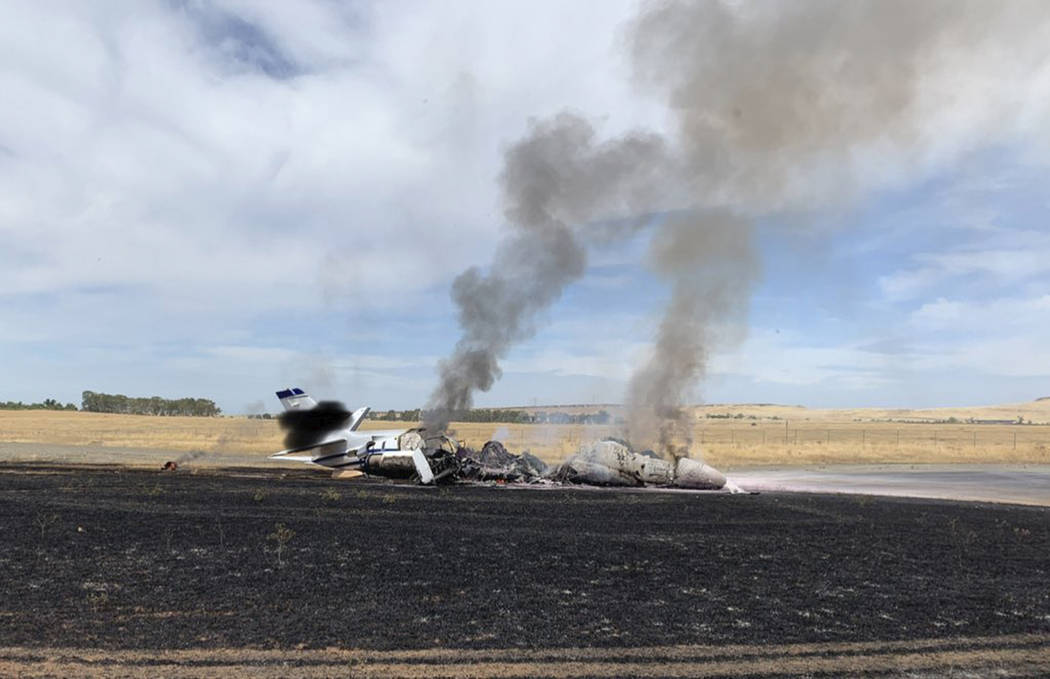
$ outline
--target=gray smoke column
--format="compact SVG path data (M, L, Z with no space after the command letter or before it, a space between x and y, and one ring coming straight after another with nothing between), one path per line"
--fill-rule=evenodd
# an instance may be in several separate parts
M510 227L487 272L472 266L453 281L452 290L462 334L451 356L439 365L439 383L426 406L426 428L443 431L454 413L471 407L475 391L487 391L501 375L499 362L514 344L534 335L537 316L559 298L565 286L583 275L587 259L583 239L610 238L611 230L595 227L588 233L586 225L597 219L613 219L644 212L660 192L659 176L666 171L666 152L661 137L639 132L599 143L594 128L580 117L564 113L552 119L531 123L529 134L507 150L501 179L505 216Z
M728 206L749 215L794 211L817 212L920 173L925 168L1008 134L1030 105L1032 83L1046 78L1050 16L1044 2L1019 0L1001 3L978 0L814 0L790 2L665 2L648 5L629 28L629 43L638 86L665 99L678 125L674 147L681 150L696 205Z
M588 122L569 114L534 123L525 138L510 148L501 180L509 231L487 272L472 268L457 278L452 288L463 332L454 352L439 368L440 382L430 401L430 426L443 428L451 412L471 406L474 391L489 389L500 375L499 362L513 344L534 335L539 316L584 269L588 244L615 235L593 224L616 217L632 228L648 222L642 215L663 212L670 216L657 222L650 266L668 281L672 291L654 340L654 354L629 382L630 436L676 455L688 446L692 426L681 410L703 372L715 339L714 328L745 310L757 272L751 223L756 218L787 217L797 225L811 215L845 207L857 198L927 174L979 146L1009 140L1046 119L1050 17L1044 2L967 0L822 0L748 3L671 1L645 5L625 34L639 88L665 99L675 124L673 139L642 132L600 143Z
M1047 63L1048 12L1037 2L988 3L951 0L817 1L782 3L665 2L648 6L631 27L630 39L639 85L665 97L679 127L676 143L693 210L668 220L655 236L649 265L670 282L672 293L656 332L652 358L635 372L628 389L628 435L633 443L677 456L688 453L694 423L692 413L684 409L718 339L713 333L745 313L757 270L750 219L765 216L788 216L804 224L807 215L842 208L860 196L921 174L1012 128L1023 109L1027 84Z
M672 292L656 334L652 355L635 373L628 386L627 401L627 436L635 448L650 448L675 457L687 457L692 440L693 413L683 407L697 381L703 377L710 348L714 343L713 333L727 320L746 312L750 291L758 272L757 258L753 248L751 223L726 212L690 212L672 215L661 224L652 241L648 263L653 270L668 279L672 286Z

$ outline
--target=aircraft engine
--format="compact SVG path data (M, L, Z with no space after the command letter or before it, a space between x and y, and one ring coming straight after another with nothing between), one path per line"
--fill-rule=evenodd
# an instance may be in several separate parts
M411 451L390 451L386 452L369 454L363 469L366 473L393 478L409 478L417 472Z
M554 476L565 481L598 485L623 485L627 486L658 485L697 489L720 489L726 485L726 477L719 471L697 460L682 457L675 462L660 459L653 452L635 453L622 443L614 440L603 440L582 448L580 452L565 461Z
M725 475L707 464L690 458L680 458L676 465L673 485L683 488L702 489L720 489L726 486L727 481Z

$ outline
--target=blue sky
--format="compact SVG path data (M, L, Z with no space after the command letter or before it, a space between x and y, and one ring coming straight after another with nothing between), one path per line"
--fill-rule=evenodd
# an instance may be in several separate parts
M0 85L8 102L0 117L0 400L78 400L81 390L215 398L228 413L277 409L273 392L288 385L375 408L420 407L433 387L435 366L458 339L448 284L466 266L487 264L503 230L497 182L502 151L525 132L529 120L568 109L589 117L609 136L639 126L667 132L669 121L661 102L635 93L618 41L634 3L561 6L557 3L228 3L9 3L0 8ZM1050 394L1050 246L1047 136L1050 63L1044 55L1024 81L1017 118L990 129L970 122L987 114L979 73L954 105L955 124L936 130L935 158L910 164L874 159L880 177L834 208L762 217L756 233L763 269L744 322L727 323L695 400L713 402L774 402L826 407L959 405L1028 400ZM543 317L533 338L514 349L504 363L504 377L479 404L618 402L633 368L644 361L667 289L645 267L648 233L591 252L588 273Z

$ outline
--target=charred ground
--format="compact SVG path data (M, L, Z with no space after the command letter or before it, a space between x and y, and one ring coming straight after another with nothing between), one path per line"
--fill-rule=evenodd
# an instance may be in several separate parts
M847 496L768 494L757 496L678 492L600 491L570 488L539 491L470 487L426 488L386 483L337 483L313 472L163 473L117 469L0 465L0 531L4 538L0 646L113 648L346 647L379 649L619 646L883 640L1050 632L1050 509L1034 507Z

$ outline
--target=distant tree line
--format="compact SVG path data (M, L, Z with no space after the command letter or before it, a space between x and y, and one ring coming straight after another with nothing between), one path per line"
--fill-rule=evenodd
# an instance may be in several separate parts
M368 419L386 421L394 421L417 422L422 420L422 412L419 408L413 410L398 410L378 411L374 410L369 413Z
M708 419L742 419L757 420L761 419L776 420L781 420L782 418L778 416L766 416L746 415L742 413L737 413L733 414L729 413L708 413L703 416Z
M24 403L20 401L16 402L12 401L0 402L0 410L52 410L77 411L76 405L72 403L62 404L54 399L49 398L39 403Z
M146 415L177 416L198 416L207 417L218 416L222 410L210 399L193 398L165 399L157 396L147 397L129 397L122 394L109 394L84 391L82 395L82 410L92 412Z
M564 424L597 424L602 425L610 423L612 419L611 415L605 410L601 410L595 413L582 413L572 414L559 411L549 412L541 411L533 413L523 413L523 415L529 419L521 421L533 423Z
M493 408L479 408L454 412L450 421L461 422L490 423L538 423L561 424L608 424L611 420L610 414L604 410L594 413L571 414L558 411L554 412L540 412L530 413L524 410ZM415 422L425 419L426 412L420 409L404 410L372 411L369 417L373 420Z

